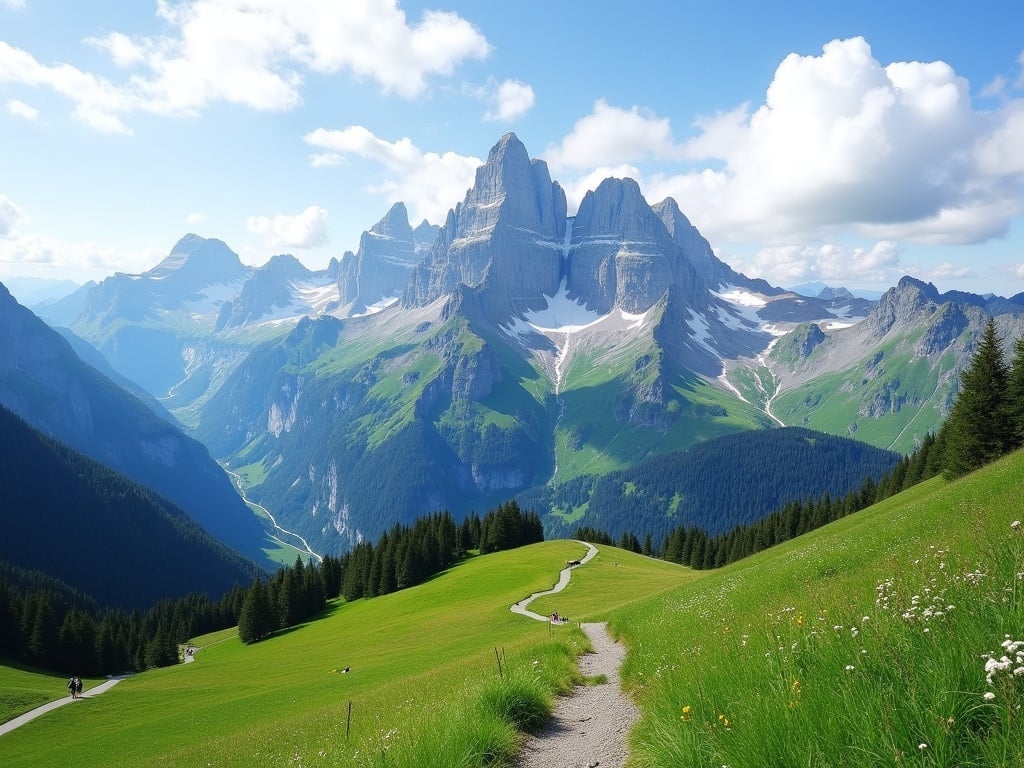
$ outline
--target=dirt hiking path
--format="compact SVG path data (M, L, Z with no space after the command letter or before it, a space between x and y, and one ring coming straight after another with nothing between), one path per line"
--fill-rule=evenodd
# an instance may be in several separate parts
M626 734L639 715L637 708L620 689L619 669L626 654L625 648L611 639L605 623L589 623L580 625L590 639L594 651L579 658L579 670L586 677L604 675L607 679L605 683L577 687L572 694L557 701L553 717L541 730L526 741L514 764L515 768L623 768L627 755ZM549 617L530 611L527 607L537 597L562 591L569 583L574 565L562 570L558 582L552 590L536 593L512 606L511 611L536 620L548 621ZM587 542L588 552L579 562L582 566L597 554L597 548Z
M579 666L583 676L606 675L607 683L577 687L571 695L558 700L552 720L526 742L514 766L522 768L623 768L627 757L626 734L639 715L637 708L621 690L618 671L626 652L624 647L612 640L604 623L581 624L591 641L595 652L580 657Z

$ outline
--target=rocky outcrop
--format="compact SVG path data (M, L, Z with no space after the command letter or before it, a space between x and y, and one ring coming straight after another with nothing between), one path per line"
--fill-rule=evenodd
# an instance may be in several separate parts
M911 325L920 321L923 315L934 313L937 309L941 298L934 285L909 277L903 277L894 288L889 289L882 297L872 312L863 322L864 329L870 331L876 338L880 338L897 326Z
M225 314L223 307L218 318L217 329L238 327L243 325L257 322L292 305L297 284L312 278L313 274L292 255L279 255L273 257L265 266L255 271L246 282L237 298L230 303L230 310Z
M568 293L599 313L608 313L614 306L632 313L642 313L663 297L673 281L672 257L678 255L665 226L646 203L636 182L630 179L606 179L592 192L587 193L574 220L567 270Z
M350 307L353 314L365 313L370 305L401 293L408 281L412 269L423 259L437 237L439 229L424 221L414 231L410 226L405 205L399 202L394 205L383 218L361 236L358 250L355 254L346 252L338 269L339 304Z
M424 306L453 293L459 284L483 290L487 297L481 303L492 323L504 322L512 313L544 306L544 295L554 296L560 283L566 207L564 191L550 179L546 164L538 160L531 161L522 143L512 134L506 134L491 151L485 164L477 170L475 182L462 202L450 211L436 242L426 259L415 268L402 300L405 306Z

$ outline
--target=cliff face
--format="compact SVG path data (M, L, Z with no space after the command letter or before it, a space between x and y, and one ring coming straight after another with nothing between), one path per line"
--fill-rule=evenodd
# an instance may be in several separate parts
M507 134L491 151L485 164L477 170L475 182L462 202L450 212L429 255L414 271L403 298L405 306L424 306L453 293L459 284L482 291L487 297L483 304L489 319L497 323L506 320L511 313L543 305L543 295L553 296L559 288L566 215L565 195L561 188L551 181L546 164L539 160L531 161L522 143L512 134Z
M354 314L365 313L368 307L401 294L414 268L424 257L436 239L440 228L423 221L415 230L411 228L404 203L396 203L383 218L361 236L359 248L355 254L349 252L345 254L339 267L338 282L339 300L340 306L350 306Z

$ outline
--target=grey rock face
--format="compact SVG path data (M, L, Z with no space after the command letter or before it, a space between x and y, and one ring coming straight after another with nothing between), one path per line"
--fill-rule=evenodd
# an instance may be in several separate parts
M313 274L292 255L280 255L274 257L262 268L254 272L252 276L244 285L238 297L231 304L229 315L223 323L218 319L217 330L236 327L255 321L273 312L275 308L287 307L292 301L294 287L297 282L311 278Z
M885 336L894 326L911 324L921 319L922 313L932 314L938 307L938 293L934 286L909 277L903 277L895 287L890 289L884 294L875 308L864 322L865 328L870 330L877 337Z
M364 312L367 306L400 293L408 282L411 271L423 258L435 239L439 228L433 227L424 221L414 231L410 226L404 203L396 203L380 221L362 235L357 253L346 253L339 267L338 286L341 306L352 305L355 312Z
M634 313L644 312L664 295L673 281L672 256L680 257L665 226L645 201L636 182L630 179L605 179L594 192L586 193L574 221L567 283L570 294L582 299L589 308L604 313L615 307Z
M559 288L566 207L564 191L551 181L545 162L530 160L525 148L513 134L507 134L490 152L486 163L477 170L475 182L463 201L451 211L429 255L414 271L402 301L408 306L424 306L451 293L461 284L484 291L488 299L482 304L493 321L502 322L512 312L543 305L543 295L554 295Z

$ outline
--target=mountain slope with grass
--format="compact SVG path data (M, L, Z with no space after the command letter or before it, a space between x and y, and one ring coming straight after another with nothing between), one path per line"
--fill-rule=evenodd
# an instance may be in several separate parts
M1018 452L951 485L935 478L854 515L708 575L704 579L612 614L611 623L631 649L623 675L644 713L632 737L636 764L652 766L741 765L1024 765L1024 725L1018 713L1024 698L1023 648L1024 642L1024 533L1019 522L1024 453Z
M696 572L607 546L574 573L566 591L536 601L530 609L588 621L605 619L629 649L623 680L641 708L641 720L631 735L632 761L642 766L755 765L1020 765L1024 759L1024 725L1017 714L1024 692L1013 670L1024 619L1024 534L1017 520L1024 453L1018 453L950 485L936 478L826 527L717 571ZM68 707L0 739L0 762L9 767L45 764L223 766L262 764L433 766L503 764L518 740L509 720L494 718L495 708L528 716L522 709L504 707L510 693L543 707L544 691L566 691L573 678L571 657L583 641L570 627L553 627L513 615L508 607L530 593L550 587L564 562L584 554L580 543L555 541L468 560L426 584L384 597L332 605L322 618L245 648L230 631L199 639L197 663L137 675L86 707Z
M0 524L4 532L0 546L0 560L23 569L40 571L68 583L103 606L125 609L145 609L160 600L200 591L216 599L236 584L248 584L259 569L209 536L199 525L173 504L71 449L41 434L0 406L0 433L5 437L0 447Z

